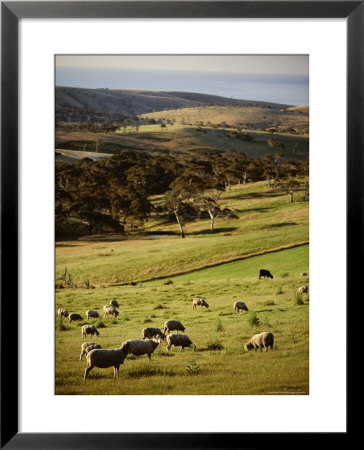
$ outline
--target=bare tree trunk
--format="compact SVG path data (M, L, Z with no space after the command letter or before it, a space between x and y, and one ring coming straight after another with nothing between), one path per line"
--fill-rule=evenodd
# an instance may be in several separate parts
M289 202L292 203L293 201L293 192L291 189L289 192Z
M305 183L304 195L303 200L306 201L308 197L308 186L306 182Z
M185 236L182 224L180 221L179 216L177 210L174 210L174 212L178 225L180 229L182 239L183 238L185 238Z
M212 234L214 231L214 220L215 218L213 214L209 209L208 211L207 211L210 217L210 230Z

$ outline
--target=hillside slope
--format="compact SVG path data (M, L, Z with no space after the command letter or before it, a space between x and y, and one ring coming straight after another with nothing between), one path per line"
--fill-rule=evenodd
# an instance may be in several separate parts
M200 106L204 104L220 104L224 103L245 105L268 106L279 109L290 105L275 104L264 102L253 102L244 100L240 100L205 94L171 91L172 92L162 91L126 90L90 89L57 86L55 94L56 96L56 121L65 121L70 118L73 121L86 121L91 118L94 120L100 120L103 114L113 114L115 119L121 120L124 116L147 113L169 109L177 109L192 106Z

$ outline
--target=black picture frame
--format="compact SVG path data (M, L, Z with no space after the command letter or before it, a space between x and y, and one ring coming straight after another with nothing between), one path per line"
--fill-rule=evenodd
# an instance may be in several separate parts
M358 291L363 271L363 168L364 129L363 125L364 91L363 87L364 71L364 1L259 1L119 1L69 2L55 1L1 2L1 312L1 448L14 449L52 448L57 449L75 448L100 449L106 448L137 449L141 448L160 449L211 448L215 449L238 448L258 448L269 443L269 448L276 440L281 448L296 445L298 436L294 433L176 433L67 433L63 434L41 433L18 433L18 324L8 321L9 317L17 317L18 308L18 134L18 23L21 18L194 18L347 18L347 24L347 199L347 302ZM327 435L305 433L299 436L300 445L308 445L313 437L316 445L327 444ZM349 412L347 413L347 433L338 433L335 437L336 442L349 437Z

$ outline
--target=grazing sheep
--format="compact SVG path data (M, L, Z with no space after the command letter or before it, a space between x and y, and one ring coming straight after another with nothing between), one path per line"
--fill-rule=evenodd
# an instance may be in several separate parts
M87 365L85 370L84 381L93 367L103 368L114 367L114 378L116 378L116 375L119 376L119 370L120 364L123 364L126 355L122 349L113 349L109 350L99 349L95 349L90 351L87 355Z
M81 349L80 360L82 360L82 359L85 354L87 355L91 350L96 349L101 349L101 345L99 344L94 343L90 342L86 342L81 345Z
M151 355L162 340L161 336L157 334L156 338L145 340L130 340L126 341L122 344L121 349L126 355L131 353L135 356L141 356L147 354L150 361L151 359Z
M92 318L97 318L99 317L99 313L96 311L92 310L88 310L87 312L86 310L86 315L87 319Z
M238 301L234 303L234 311L237 313L239 313L240 310L247 311L249 310L245 303L244 302L240 302Z
M305 286L300 286L302 287L298 288L297 292L300 294L307 294L308 292L308 286L304 285Z
M66 317L66 319L69 315L68 311L66 310L68 309L58 309L58 316L61 317Z
M99 333L97 329L94 325L84 325L81 330L82 336L85 337L88 335L86 334L90 334L93 336L95 333L98 338L99 334Z
M259 280L262 277L267 277L273 279L273 275L271 274L269 270L261 269L259 273Z
M106 317L108 315L114 315L116 318L119 314L119 313L114 306L107 305L103 307L104 311L104 317Z
M201 298L197 297L193 299L193 309L196 309L197 306L200 306L208 308L209 306L209 305L204 298Z
M184 350L185 347L189 347L193 344L189 337L187 335L177 334L172 334L167 336L167 350L169 351L172 345L181 347L181 351L185 351Z
M110 301L110 306L119 307L119 303L118 302L115 298Z
M270 332L264 332L253 336L244 346L245 350L249 351L254 348L254 349L261 348L259 349L265 348L265 351L267 351L269 347L273 350L274 339L274 335Z
M147 327L142 330L142 339L155 337L159 334L163 341L166 337L166 335L158 328Z
M185 331L185 327L182 325L180 321L174 320L168 320L170 321L166 321L164 325L164 333L172 331L180 331L184 332Z
M75 321L79 321L84 319L83 318L82 315L81 315L77 313L71 313L68 318L69 322Z

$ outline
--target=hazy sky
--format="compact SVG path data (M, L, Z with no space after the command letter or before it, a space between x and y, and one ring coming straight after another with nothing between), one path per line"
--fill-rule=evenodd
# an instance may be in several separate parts
M309 60L308 55L190 55L61 55L56 57L56 85L89 88L129 89L142 90L186 91L217 95L239 99L268 101L272 102L296 105L306 105L309 101Z
M173 71L188 71L238 73L261 74L308 75L308 56L306 55L236 55L215 55L211 56L205 55L144 55L140 56L126 55L83 55L81 56L73 55L56 56L56 61L57 67L99 68L118 69L160 70Z

